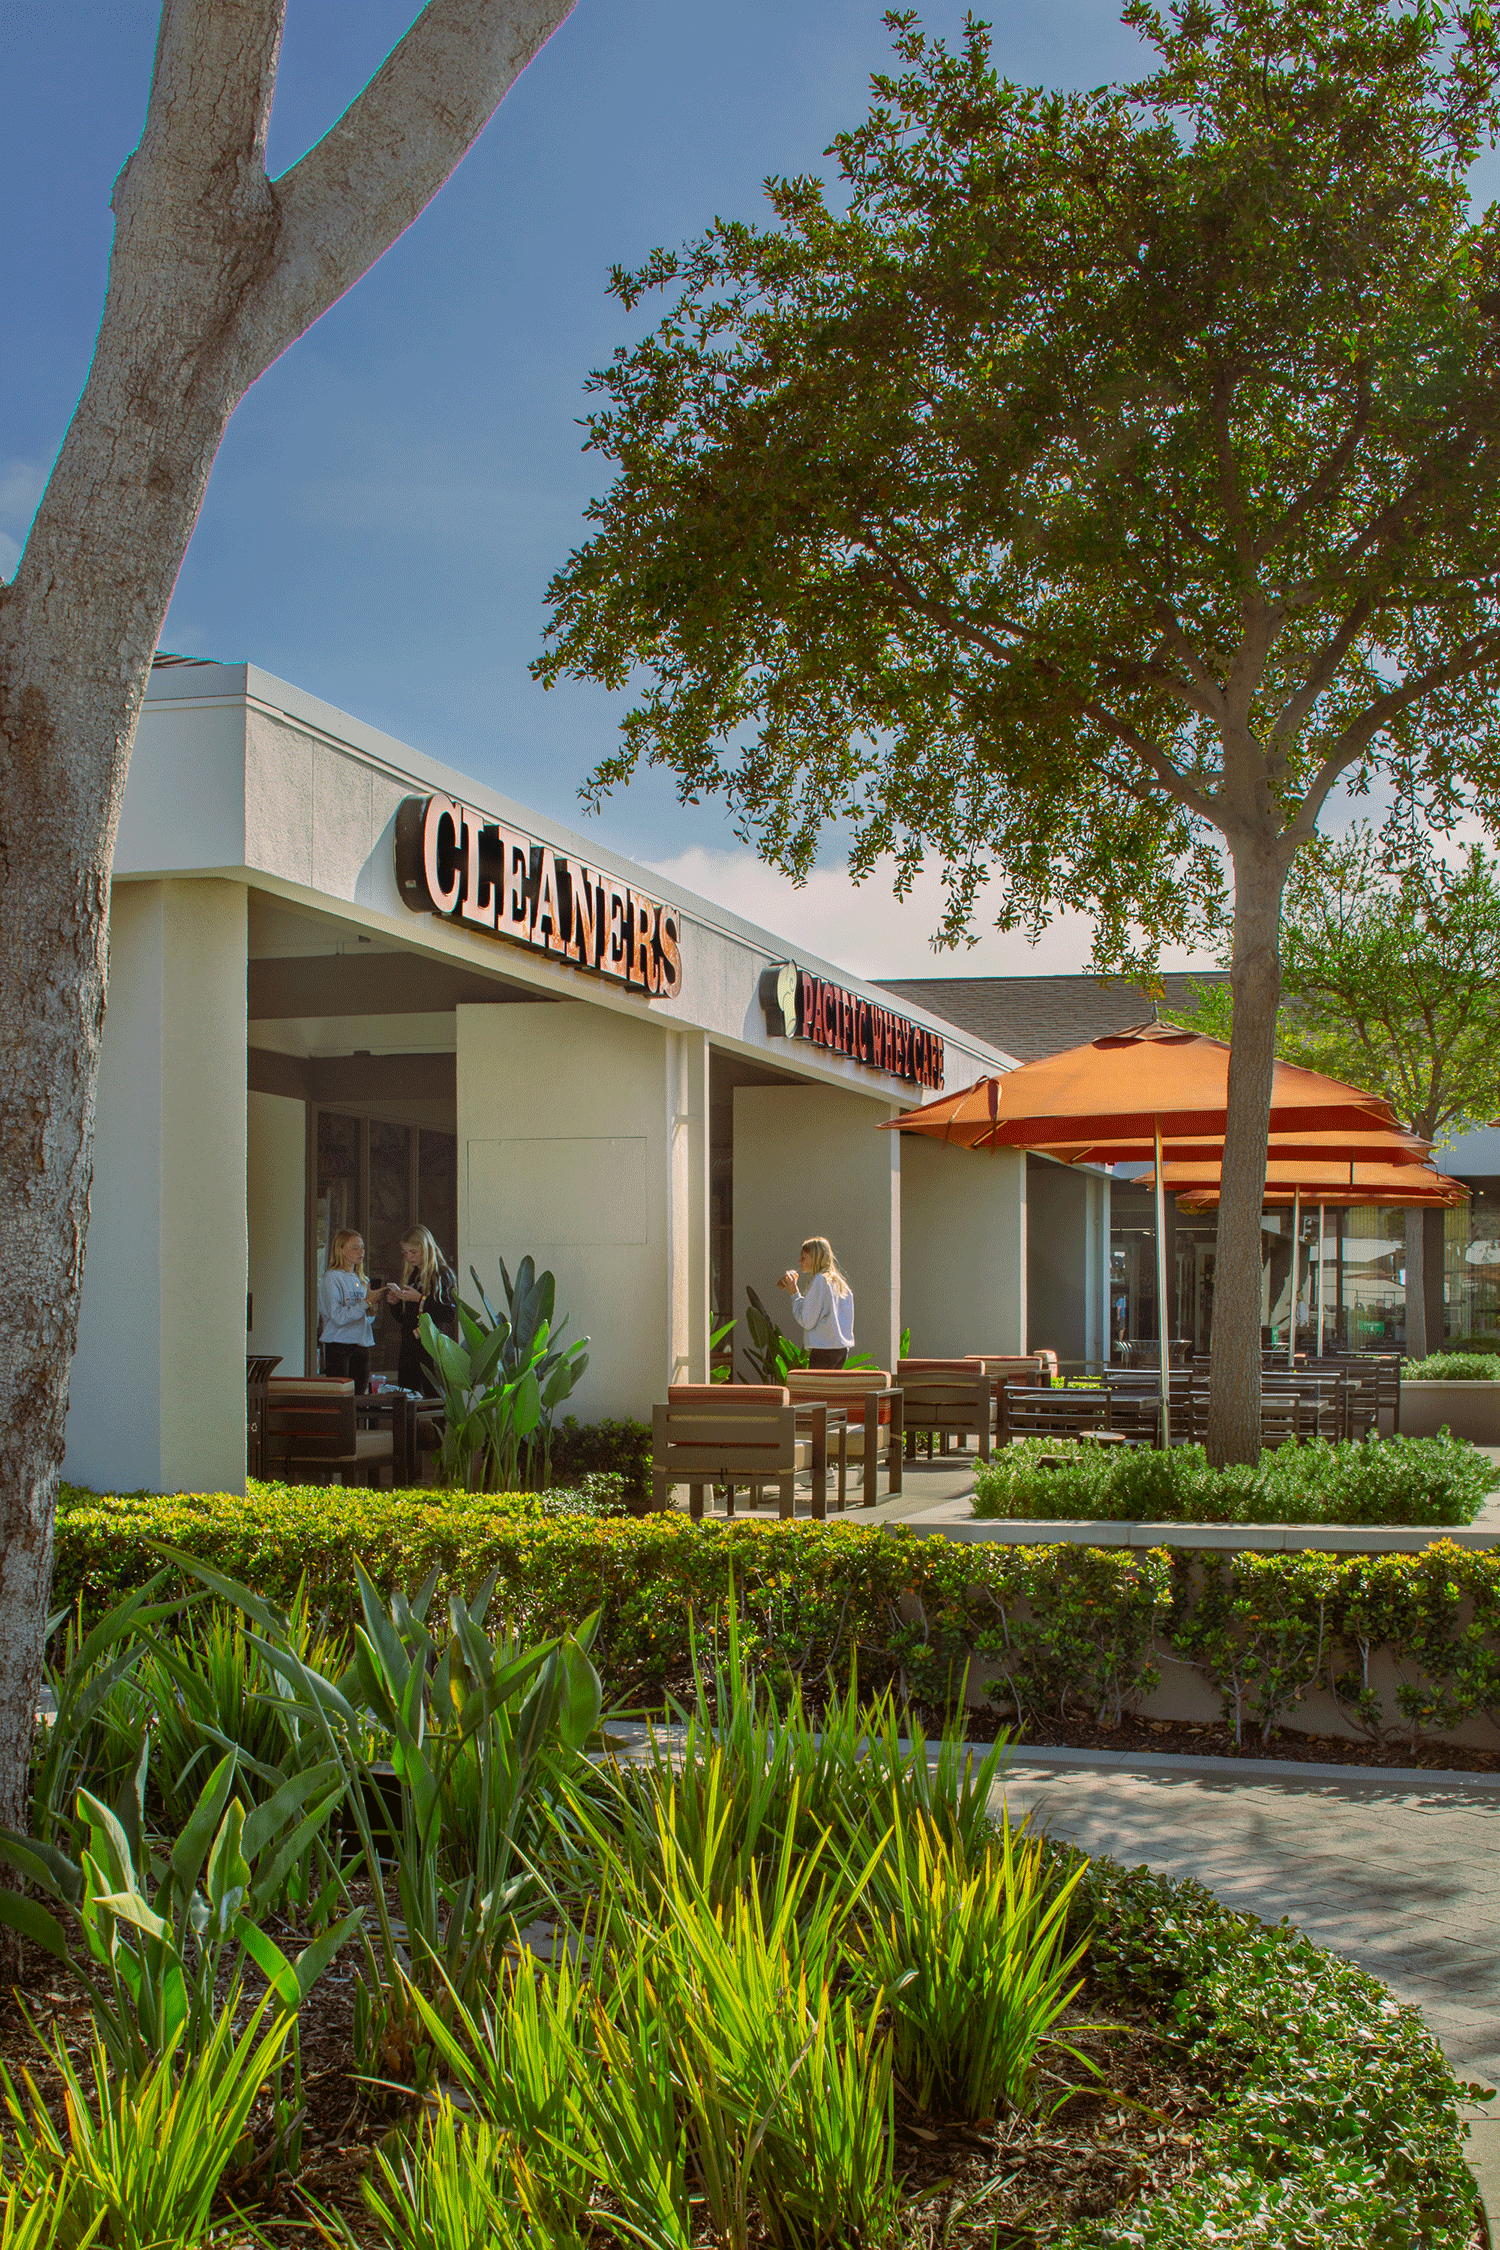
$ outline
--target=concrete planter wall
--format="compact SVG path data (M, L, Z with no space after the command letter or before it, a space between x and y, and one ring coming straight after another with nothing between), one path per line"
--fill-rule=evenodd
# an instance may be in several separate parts
M1500 1380L1403 1380L1401 1388L1401 1435L1415 1437L1434 1436L1445 1425L1454 1436L1484 1445L1500 1445Z

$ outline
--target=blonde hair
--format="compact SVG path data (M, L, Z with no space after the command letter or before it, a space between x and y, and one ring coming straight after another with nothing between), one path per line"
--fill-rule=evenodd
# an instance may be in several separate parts
M835 1293L840 1296L852 1296L850 1285L837 1264L829 1240L824 1237L813 1237L804 1241L801 1247L801 1255L811 1257L813 1274L826 1274Z
M361 1229L346 1227L336 1230L328 1256L327 1264L330 1269L343 1269L343 1252L345 1245L351 1241L362 1240ZM362 1256L360 1262L351 1270L362 1279L366 1279Z
M399 1240L406 1271L416 1270L419 1286L424 1297L433 1293L440 1275L447 1269L447 1263L431 1231L424 1225L419 1224L406 1232ZM415 1262L406 1257L408 1245L419 1245L420 1255Z

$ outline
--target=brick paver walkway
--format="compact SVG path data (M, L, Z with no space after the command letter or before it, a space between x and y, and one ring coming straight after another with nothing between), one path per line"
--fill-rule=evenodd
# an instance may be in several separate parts
M1417 2005L1460 2074L1495 2086L1500 2077L1500 1787L1240 1778L1207 1773L1145 1771L1093 1765L1060 1767L1018 1758L1005 1783L1006 1800L1086 1850L1200 1881L1226 1902L1275 1923L1285 1914L1318 1942L1358 1962ZM1468 2152L1490 2211L1500 2219L1500 2119L1476 2110Z

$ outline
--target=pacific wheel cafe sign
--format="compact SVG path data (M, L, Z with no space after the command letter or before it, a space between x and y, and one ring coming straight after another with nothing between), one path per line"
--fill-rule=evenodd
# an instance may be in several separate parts
M883 1073L936 1091L942 1089L944 1074L944 1041L938 1034L856 992L787 962L763 971L758 993L771 1035L803 1039Z
M444 796L408 797L398 809L395 826L396 872L402 898L414 911L430 911L467 929L501 938L645 994L675 999L682 984L680 912L619 879Z

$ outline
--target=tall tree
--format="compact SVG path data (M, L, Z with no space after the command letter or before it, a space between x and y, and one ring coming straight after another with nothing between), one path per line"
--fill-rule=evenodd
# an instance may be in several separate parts
M1350 1081L1383 1097L1409 1129L1433 1141L1500 1112L1500 886L1493 861L1479 844L1460 850L1454 864L1401 837L1379 837L1367 822L1337 840L1320 839L1295 862L1286 887L1281 933L1284 993L1277 1036L1277 1051L1290 1060ZM1427 1353L1424 1212L1406 1214L1406 1349L1413 1358ZM1198 1008L1176 1018L1218 1037L1232 1037L1233 995L1222 985L1204 990Z
M164 0L142 139L114 184L115 231L104 311L88 377L11 583L0 587L0 1046L8 1060L0 1095L0 1195L11 1285L0 1299L0 1824L22 1826L51 1567L54 1510L84 1257L113 849L137 719L168 604L229 416L252 383L375 262L435 195L573 0L430 0L383 66L326 136L282 177L267 177L265 154L286 0Z
M552 584L552 643L537 671L642 686L594 788L623 782L643 760L675 768L682 796L723 789L766 856L803 875L825 821L848 826L856 874L894 850L902 883L931 850L951 884L946 939L962 935L987 872L1004 885L1003 926L1038 925L1057 901L1095 914L1100 965L1127 960L1219 911L1221 850L1232 868L1234 1002L1209 1441L1215 1460L1254 1459L1259 1447L1260 1216L1280 974L1278 920L1283 881L1339 777L1364 780L1398 727L1424 781L1493 763L1497 742L1497 223L1470 218L1465 176L1496 121L1497 36L1487 9L1375 0L1132 0L1124 14L1150 52L1140 83L1067 96L1018 88L993 71L986 29L971 19L956 51L892 14L900 72L878 78L869 118L836 141L837 194L813 177L771 180L769 226L717 222L696 244L613 279L627 309L658 288L674 295L658 329L597 374L588 441L618 472L590 512L595 532Z

